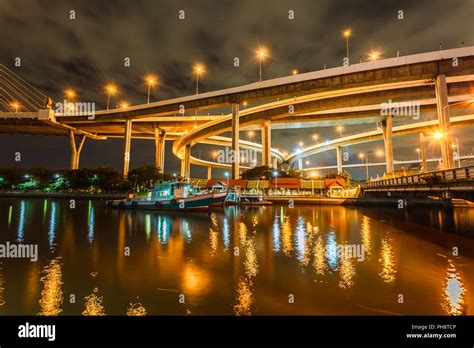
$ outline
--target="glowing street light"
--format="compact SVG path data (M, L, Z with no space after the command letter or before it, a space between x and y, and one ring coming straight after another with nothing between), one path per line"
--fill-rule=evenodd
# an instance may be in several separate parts
M346 56L349 64L349 37L350 37L352 33L351 29L347 29L343 31L343 37L345 38L346 42Z
M256 54L258 61L259 59L259 77L260 83L262 80L262 67L264 60L269 56L268 49L265 47L261 46L256 50Z
M421 152L420 148L418 148L414 151L416 151L418 155L418 159L421 160Z
M249 130L247 134L250 141L252 141L254 137L255 133L253 130Z
M371 51L373 52L369 53L369 60L374 61L379 59L380 53L377 51Z
M317 141L318 139L318 135L317 134L313 134L312 137L313 140Z
M306 166L309 166L310 165L310 161L308 160L305 161Z
M147 104L151 103L150 102L150 95L151 87L156 84L157 84L157 78L151 75L148 75L145 79L147 86L148 86L147 91Z
M445 137L445 134L441 132L437 131L433 134L433 135L435 139L439 140Z
M369 180L368 165L368 157L372 155L381 156L383 156L383 151L379 150L378 150L374 153L375 152L364 154L359 154L359 158L363 159L365 155L366 173L366 178L367 182Z
M196 63L193 68L193 71L196 76L196 95L199 94L199 78L205 73L205 69L204 65L200 63Z
M119 104L120 109L121 108L125 108L129 107L129 103L125 101L121 101Z
M244 101L242 104L244 108L245 109L248 104L247 101Z
M68 104L70 100L70 99L74 98L76 95L75 91L71 89L66 89L64 92L66 96L66 100Z
M336 128L339 133L339 136L342 136L342 132L344 129L344 127L343 126L339 126Z
M303 145L305 144L301 141L297 144L301 147L305 146Z
M276 170L272 172L273 177L275 177L275 188L277 191L278 187L278 170L277 172Z
M229 187L229 174L230 173L226 172L224 174L226 178L227 188Z
M117 88L116 86L112 84L109 84L105 86L105 90L107 95L107 110L109 109L109 105L110 99L111 96L117 93Z
M297 69L293 69L292 71L292 75L297 75L298 74L298 70Z
M18 113L19 112L20 104L16 102L13 102L10 104L11 108L16 112L14 113Z

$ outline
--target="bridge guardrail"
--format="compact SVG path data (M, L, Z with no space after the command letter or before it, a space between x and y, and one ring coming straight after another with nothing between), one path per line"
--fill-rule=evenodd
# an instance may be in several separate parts
M429 186L446 183L460 180L465 181L474 181L474 166L457 168L446 170L425 173L421 173L413 175L390 178L371 181L361 184L361 188L364 189L378 187L403 186L410 185L427 185Z

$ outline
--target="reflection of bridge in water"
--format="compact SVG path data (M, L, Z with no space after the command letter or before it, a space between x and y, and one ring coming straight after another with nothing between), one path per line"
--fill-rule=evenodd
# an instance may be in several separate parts
M474 88L474 46L426 53L362 63L274 79L237 87L141 105L82 113L56 113L51 109L36 109L41 93L4 67L0 66L6 94L0 102L6 112L0 113L0 133L56 135L69 136L71 145L71 169L78 168L81 150L86 139L105 140L109 138L124 138L124 176L129 172L131 139L154 139L156 167L163 171L165 140L173 141L172 151L181 161L181 175L189 178L191 164L208 167L208 177L212 167L232 169L232 178L238 178L243 167L238 163L221 163L196 158L191 154L193 145L200 143L231 147L236 158L240 158L238 149L251 149L262 153L261 165L273 167L284 161L301 164L302 158L320 152L336 149L337 172L343 172L342 147L383 138L386 172L390 175L394 170L393 137L414 133L420 133L420 162L426 171L426 142L431 133L437 132L441 148L442 166L447 169L454 168L451 128L472 125L474 117L469 108ZM300 149L288 155L272 147L272 130L287 128L322 127L336 125L368 124L379 124L378 128L344 136ZM419 107L421 119L435 113L438 119L418 122L418 117L411 124L397 125L398 118L383 108L388 103L410 103ZM240 130L259 129L262 135L262 144L240 139ZM23 96L22 110L12 110L7 103L16 96ZM224 108L231 108L231 114L221 114ZM230 131L231 137L221 136ZM346 167L358 165L349 163Z

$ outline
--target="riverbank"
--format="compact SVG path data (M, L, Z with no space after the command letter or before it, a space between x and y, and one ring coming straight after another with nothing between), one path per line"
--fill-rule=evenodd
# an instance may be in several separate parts
M96 193L74 192L36 192L32 191L28 192L14 191L9 192L0 192L0 197L11 198L44 198L67 199L74 199L97 200L120 199L126 198L127 194L123 193Z
M357 206L386 206L399 208L400 204L400 198L340 198L318 197L283 197L267 196L265 199L275 204L288 204L292 201L294 204L315 205L334 205ZM411 206L434 207L444 208L459 207L465 207L474 208L474 203L460 199L433 199L411 198L402 200L404 206L413 207Z

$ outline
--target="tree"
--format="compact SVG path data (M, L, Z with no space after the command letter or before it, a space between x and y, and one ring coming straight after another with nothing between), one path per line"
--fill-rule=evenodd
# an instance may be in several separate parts
M276 176L280 178L295 178L299 177L299 172L291 170L287 172L278 169L274 169L270 167L264 166L252 168L246 171L242 174L242 179L253 180L262 179L266 179L268 180Z
M172 176L168 174L163 174L159 172L157 168L154 165L149 164L130 170L128 174L128 180L131 187L138 187L138 191L149 188L153 188L156 182L161 181L168 181L172 180Z

